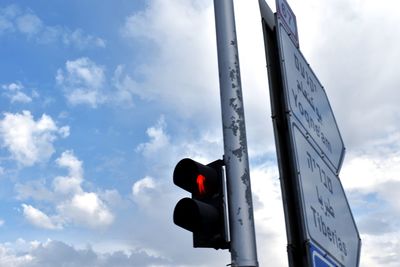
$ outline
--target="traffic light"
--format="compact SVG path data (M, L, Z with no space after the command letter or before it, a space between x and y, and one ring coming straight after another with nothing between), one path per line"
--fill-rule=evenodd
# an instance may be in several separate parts
M206 165L197 162L188 158L184 158L176 166L174 170L173 177L174 184L184 189L192 194L192 198L183 198L177 204L174 210L173 219L175 224L189 231L193 232L193 247L205 247L219 249L229 249L229 243L227 240L227 234L226 217L224 195L224 179L223 160L218 160Z

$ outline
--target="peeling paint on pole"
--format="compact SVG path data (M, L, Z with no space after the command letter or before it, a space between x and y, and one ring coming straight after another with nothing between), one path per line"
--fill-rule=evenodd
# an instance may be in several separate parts
M229 221L231 245L231 257L232 261L231 266L235 267L244 266L249 267L258 266L256 247L252 197L250 181L245 122L242 92L238 51L235 26L233 4L233 0L214 0L217 40L221 101L222 119L224 142L224 159L226 167L229 216Z

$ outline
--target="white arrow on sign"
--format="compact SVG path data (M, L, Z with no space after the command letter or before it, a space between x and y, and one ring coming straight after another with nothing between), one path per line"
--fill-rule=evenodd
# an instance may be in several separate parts
M318 79L301 53L292 42L281 21L278 20L279 43L284 87L286 94L287 107L297 120L302 125L303 131L309 135L319 147L322 157L326 157L334 169L336 173L339 173L344 155L344 145L328 99L325 91Z

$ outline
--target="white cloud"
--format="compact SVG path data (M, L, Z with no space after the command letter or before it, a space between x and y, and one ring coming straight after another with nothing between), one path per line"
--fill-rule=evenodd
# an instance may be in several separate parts
M132 193L134 196L138 196L139 195L144 191L148 190L149 189L154 189L155 187L155 182L153 178L147 176L142 179L135 182L132 187Z
M82 85L85 87L97 89L97 88L101 88L104 84L105 79L104 76L104 67L98 66L94 62L87 58L80 58L73 61L66 61L66 67L67 77L61 76L61 81L64 82L71 83L72 86L78 86Z
M55 192L63 194L72 194L81 193L82 191L81 184L83 181L83 177L77 176L58 176L54 178L53 183L53 187Z
M9 6L2 8L0 8L0 34L1 34L14 31L14 26L12 21L16 15L16 13L20 10L14 5L9 5Z
M15 83L6 84L2 85L2 87L3 89L11 91L19 91L23 89L25 87L18 81Z
M87 104L92 107L96 107L100 104L104 103L106 99L103 90L106 80L104 67L98 65L88 58L84 57L71 61L67 61L65 65L65 70L60 69L57 71L56 82L62 87L69 102L74 105L83 104Z
M57 164L61 167L67 168L69 172L69 175L65 177L60 177L60 180L56 178L55 181L62 180L61 178L64 178L65 181L69 179L73 181L79 181L77 182L73 182L69 183L72 185L68 186L67 186L68 182L60 182L60 183L65 185L66 187L66 188L60 185L55 185L57 184L56 182L54 186L57 192L58 191L69 191L71 188L74 189L73 192L79 192L81 191L80 186L81 181L82 183L83 177L83 171L82 162L78 159L76 157L73 152L74 151L67 150L69 151L64 151L61 155L56 161Z
M160 195L160 188L158 184L156 183L155 179L149 176L147 176L135 182L132 186L132 197L136 204L138 204L140 208L145 209L149 208L147 209L151 210L153 208L151 208L154 202L154 198L158 198L156 197Z
M134 105L133 96L135 95L135 91L139 89L138 88L139 84L127 74L126 75L125 70L124 66L120 65L115 69L114 76L112 80L113 84L117 91L113 93L115 102L125 104L122 106L131 107Z
M379 141L380 145L370 148L368 152L364 151L350 154L345 161L341 173L341 180L348 196L349 202L356 215L355 219L362 239L361 262L362 266L398 266L400 235L399 226L400 218L400 205L398 199L398 193L400 189L399 165L400 161L400 156L397 142L385 147Z
M199 132L211 132L217 136L222 136L221 123L220 98L218 76L213 2L201 3L197 1L186 1L176 0L167 2L158 0L152 0L144 11L135 13L128 17L122 30L123 35L134 43L139 40L153 44L157 52L147 55L148 59L145 64L136 67L132 72L125 75L123 80L127 85L129 93L155 102L167 110L171 110L181 119L186 119ZM262 155L266 151L273 152L272 122L266 117L270 114L267 75L265 64L263 40L257 2L235 1L237 26L244 104L246 111L247 132L250 152L257 155Z
M167 259L159 256L150 254L143 250L135 249L130 249L126 251L120 250L113 250L105 252L99 252L88 246L85 248L78 248L60 241L49 240L45 242L40 242L36 241L28 242L23 240L25 246L21 247L16 243L14 244L0 244L0 266L15 267L51 267L58 266L79 267L83 266L94 267L107 267L111 266L116 267L136 266L151 267L160 266L169 267L176 266Z
M83 177L83 171L82 162L76 158L72 151L66 151L62 153L61 157L56 160L56 163L61 167L67 168L69 172L68 176L58 176L53 181L53 185L54 191L60 194L65 195L66 199L61 201L56 208L59 213L65 220L79 225L83 225L91 227L106 226L111 224L114 220L114 216L105 204L95 192L85 192L82 187Z
M7 84L3 84L2 87L6 92L2 95L4 95L10 99L11 103L17 103L15 102L24 103L28 103L32 102L32 98L33 96L37 97L37 92L36 94L32 93L32 97L28 96L27 94L22 91L24 87L21 82L17 81L18 82Z
M32 98L26 95L25 93L21 92L17 92L16 94L11 97L11 102L13 103L15 102L28 103L32 101Z
M144 143L143 143L137 146L137 151L142 152L145 156L149 157L156 154L157 153L162 149L166 147L169 143L169 138L167 134L165 132L166 125L164 117L162 116L157 122L155 126L148 128L146 132L151 141Z
M287 263L287 253L285 249L286 243L284 214L283 213L283 207L281 195L281 190L278 170L273 162L268 162L264 164L252 166L250 170L253 199L255 223L257 236L258 250L263 252L258 254L259 262L273 266L285 266ZM264 252L268 250L268 253Z
M147 160L153 174L159 174L159 168L164 168L171 165L181 157L191 157L204 162L211 158L214 160L223 156L223 146L221 138L222 134L218 135L213 131L209 131L206 129L197 133L190 132L185 129L183 129L185 136L179 135L172 139L170 134L167 130L167 124L164 115L161 115L157 122L146 130L149 140L140 144L136 147L136 151L142 154ZM160 159L164 159L160 163Z
M71 173L72 176L76 176L81 177L83 173L82 166L82 162L78 159L74 155L73 151L69 150L67 150L62 153L61 157L56 160L56 163L61 167L65 167L69 169Z
M22 255L17 255L14 251L6 247L7 246L0 245L0 266L15 267L19 267L26 266L26 264L32 261L32 256L28 254L21 256Z
M94 192L87 192L83 189L82 184L84 180L82 162L74 155L73 151L68 150L62 153L60 157L56 159L57 166L68 169L68 175L64 176L58 176L53 179L52 186L53 192L46 188L44 182L37 181L24 184L17 184L16 189L19 199L26 199L30 198L36 201L42 201L50 203L54 210L55 215L49 216L37 209L27 204L23 204L25 217L29 222L35 226L50 229L58 229L70 224L95 228L108 226L114 222L114 216L105 202L100 197L100 195ZM109 199L117 199L116 192L108 192L105 196ZM37 192L44 195L37 196Z
M107 45L104 39L86 33L80 28L72 30L68 28L57 25L52 26L47 24L31 10L29 9L24 10L17 5L10 5L4 8L0 8L0 34L11 33L19 33L28 37L28 39L34 39L37 43L44 44L55 43L59 42L67 46L71 46L80 49L86 49L96 47L103 48Z
M37 16L33 14L28 13L20 16L16 19L16 24L17 28L21 33L26 34L29 36L32 36L38 33L42 30L43 26L43 24L41 20Z
M83 57L75 60L70 60L66 62L64 69L58 69L55 79L58 85L62 88L69 103L74 105L85 104L95 108L103 104L109 104L118 106L120 108L132 108L134 105L134 98L136 90L142 91L139 84L126 72L124 66L122 65L117 66L115 70L112 78L107 77L105 68L88 58Z
M5 221L2 219L0 219L0 227L4 225Z
M147 55L148 59L145 64L137 66L126 82L130 84L130 93L145 99L153 100L185 117L197 115L203 118L212 119L211 114L219 114L218 86L217 82L218 76L217 72L215 46L214 40L210 38L214 33L213 13L211 4L203 4L197 1L183 1L177 0L168 2L157 0L150 1L144 11L135 13L127 18L121 32L128 40L133 42L142 41L149 42L157 48L156 53ZM136 79L137 76L141 77L140 81Z
M381 206L380 210L386 218L396 217L387 224L387 230L397 228L394 221L400 221L400 204L398 200L398 190L400 190L400 154L398 151L398 146L394 142L389 149L384 149L382 145L372 149L370 153L362 152L350 154L344 163L341 173L341 180L345 189L354 194L354 204L358 206L361 211L361 216L369 209L367 205L358 202L359 200L371 198L371 196L375 196L369 203L375 203L379 201ZM375 214L369 214L372 218ZM400 235L398 240L400 243Z
M16 197L19 200L24 200L31 199L41 201L50 201L54 199L54 195L51 191L46 188L46 184L45 180L41 179L37 179L35 180L29 181L25 183L18 183L15 185Z
M104 201L104 203L107 203L107 205L109 208L109 210L113 210L113 211L123 207L126 206L126 202L125 200L116 189L108 189L98 193L100 199Z
M98 195L92 192L89 193L85 192L75 194L72 198L58 205L57 209L62 216L72 221L77 224L84 225L91 227L102 227L110 225L114 221L114 217L102 200L98 196Z
M63 34L63 43L67 45L72 45L77 47L78 48L83 49L91 46L95 46L103 48L106 47L106 41L101 38L90 35L85 34L82 29L77 29L71 32L68 31Z
M59 128L58 132L62 138L67 138L70 134L70 127L68 126L64 126Z
M363 243L362 246L361 255L360 266L376 266L395 267L399 265L399 261L400 241L400 231L395 234L391 233L378 236L373 235L362 235L362 239Z
M11 23L5 18L1 16L0 17L0 34L4 33L2 32L12 31L13 27L12 23Z
M40 228L49 229L53 230L56 229L62 229L61 225L57 225L57 224L53 218L51 218L41 211L37 209L30 205L22 204L23 209L23 213L26 219L32 224Z
M400 155L397 151L393 153L389 153L385 155L360 155L349 157L344 164L341 175L347 189L350 190L360 190L364 192L376 192L377 186L389 183L390 182L400 182L400 178L398 174L400 173Z
M24 111L21 113L4 113L4 118L0 122L0 139L3 147L7 148L11 154L13 158L23 165L30 166L38 162L43 162L48 160L54 152L53 142L58 138L57 132L59 129L56 124L50 116L43 114L39 120L35 121L32 115L29 111Z

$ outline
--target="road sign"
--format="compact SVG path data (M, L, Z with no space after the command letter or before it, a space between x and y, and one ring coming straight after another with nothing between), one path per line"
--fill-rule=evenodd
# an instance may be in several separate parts
M301 199L302 219L306 229L305 238L314 242L341 264L345 266L358 266L360 243L359 234L338 175L343 160L345 148L335 118L325 91L318 79L304 57L292 41L280 18L277 18L278 39L286 112L292 144L295 166L295 170L299 194ZM321 265L323 260L318 261Z
M297 31L295 16L285 0L277 0L277 13L275 17L275 24L271 26L270 18L266 14L264 1L260 0L260 8L261 12L269 78L272 114L283 197L288 239L288 256L290 266L303 267L357 267L359 263L361 240L344 191L338 175L343 161L345 149L338 127L325 90L302 54L293 38Z
M286 0L276 0L277 13L278 15L282 20L283 21L286 28L289 32L290 37L298 48L299 45L298 34L296 17L294 13L291 9Z
M323 87L302 54L292 42L281 20L279 20L277 27L279 36L278 40L279 42L284 90L286 90L287 111L293 115L301 125L302 130L314 140L322 157L326 157L329 163L336 173L339 172L344 156L344 145L335 119L325 91Z
M314 244L310 243L309 247L311 258L311 266L314 267L336 267L340 265L338 264L327 255L324 253L319 249Z
M298 171L298 177L302 201L304 221L305 221L307 237L316 243L338 261L345 266L357 266L359 257L360 241L359 235L349 206L339 178L328 166L315 149L307 136L302 133L297 124L293 122L292 127L293 139Z

